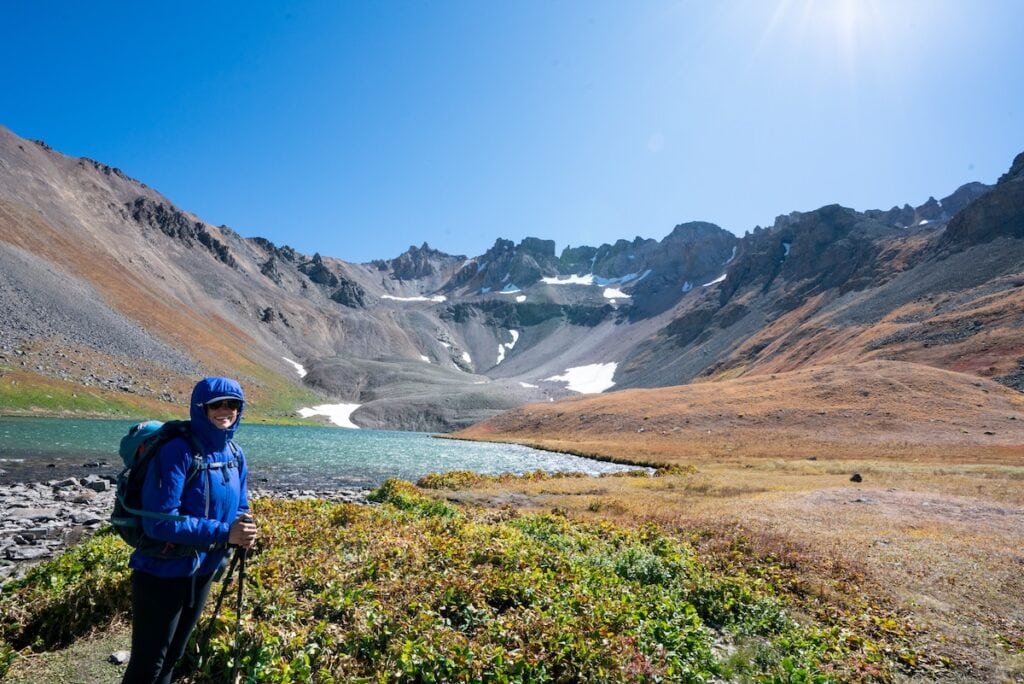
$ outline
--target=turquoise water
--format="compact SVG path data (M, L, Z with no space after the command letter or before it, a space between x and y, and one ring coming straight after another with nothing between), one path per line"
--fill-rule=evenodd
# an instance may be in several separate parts
M436 439L425 433L310 427L244 425L236 434L236 442L244 449L250 466L251 486L268 486L276 488L342 488L375 486L391 476L413 481L428 473L467 470L488 474L521 473L539 469L551 472L580 472L595 474L625 470L624 466L513 445ZM41 419L37 418L0 418L0 467L15 472L16 468L39 467L54 464L62 470L87 461L106 462L111 468L120 465L117 448L120 439L134 421Z

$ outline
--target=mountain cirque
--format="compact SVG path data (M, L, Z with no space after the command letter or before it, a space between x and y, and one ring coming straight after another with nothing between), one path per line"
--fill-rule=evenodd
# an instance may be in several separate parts
M835 205L779 217L770 228L758 228L741 238L704 221L678 225L662 240L620 240L612 245L567 247L558 255L553 241L529 237L518 244L500 239L482 256L447 255L424 244L392 259L356 264L320 254L306 255L261 238L244 238L227 226L211 226L117 169L92 160L69 157L0 129L0 370L27 387L38 385L73 395L86 391L139 407L139 413L174 413L195 376L215 372L238 376L250 390L252 410L265 417L294 415L298 402L359 404L350 419L361 426L448 432L524 404L571 397L576 389L557 379L570 370L605 364L613 378L598 389L622 390L761 376L832 365L889 372L884 360L953 371L1024 391L1024 310L1022 154L995 186L969 183L939 201L861 212ZM59 403L51 412L76 411ZM309 371L298 376L295 361Z

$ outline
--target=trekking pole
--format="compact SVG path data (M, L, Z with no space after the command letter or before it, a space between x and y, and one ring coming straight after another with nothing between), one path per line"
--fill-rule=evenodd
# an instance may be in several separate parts
M222 604L236 567L239 561L239 555L237 552L233 554L226 573L221 590L215 605L213 613L198 643L199 655L201 656L207 645Z
M247 555L247 549L243 548L238 548L235 556L240 558L239 565L239 575L237 588L236 611L236 625L233 649L234 657L234 663L230 682L236 683L239 669L241 655L239 649L239 641L241 629L241 618L243 606L243 592L246 576L246 572L245 568Z

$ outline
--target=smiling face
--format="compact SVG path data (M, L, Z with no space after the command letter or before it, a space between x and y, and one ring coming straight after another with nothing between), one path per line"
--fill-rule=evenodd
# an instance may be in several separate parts
M236 400L222 400L206 404L206 413L209 420L216 428L223 430L227 430L234 424L237 419L240 408L240 403Z

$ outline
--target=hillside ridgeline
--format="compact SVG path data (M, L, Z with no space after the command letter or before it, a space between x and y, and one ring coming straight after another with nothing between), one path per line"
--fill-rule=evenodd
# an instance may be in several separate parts
M336 402L359 405L350 418L363 426L448 432L525 403L555 400L585 391L656 387L878 360L910 362L991 379L1018 390L1024 389L1024 354L1019 341L1024 322L1022 156L994 186L972 182L924 205L860 211L835 205L785 215L740 237L708 222L679 223L661 240L638 238L597 246L567 246L558 254L553 241L531 237L517 243L499 238L482 256L448 255L423 243L394 258L359 264L317 253L311 255L202 220L116 168L85 158L70 157L0 127L0 373L19 390L3 395L3 412L57 415L174 414L198 374L233 374L250 390L253 414L282 421L303 405ZM598 388L579 388L553 378L600 363L612 376Z

